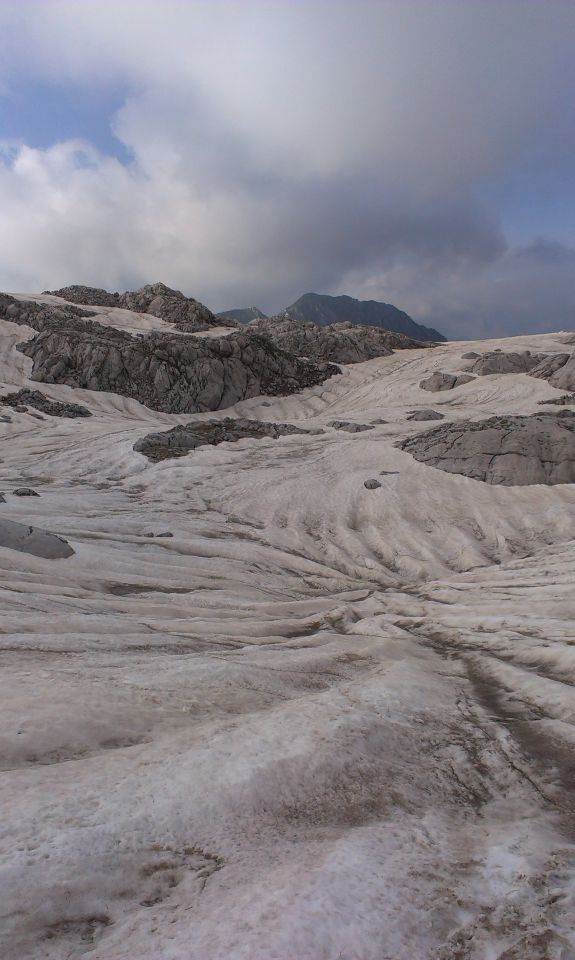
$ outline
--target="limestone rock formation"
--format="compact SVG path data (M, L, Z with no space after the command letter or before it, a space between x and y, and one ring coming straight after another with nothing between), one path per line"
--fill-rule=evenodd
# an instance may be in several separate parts
M419 382L419 388L431 392L440 392L453 389L466 383L471 381L475 378L467 374L456 375L437 371L429 377Z
M295 319L285 314L253 321L247 328L250 331L268 336L275 344L288 351L315 361L328 361L336 363L355 363L390 354L396 349L419 348L430 345L412 339L401 334L373 326L360 325L344 322L321 327L313 323Z
M374 425L370 424L364 424L347 421L335 420L328 423L328 425L334 428L334 429L350 433L359 433L374 429Z
M116 307L120 306L120 293L110 293L104 289L81 285L74 284L55 290L47 290L42 293L59 297L67 301L78 304L99 306Z
M436 330L417 323L405 312L390 304L373 300L361 301L347 295L333 296L314 293L306 293L285 310L291 319L307 321L323 327L344 321L356 324L373 326L400 333L421 341L445 341L445 337Z
M411 411L407 417L407 420L412 421L431 421L444 419L445 415L432 409L423 409L421 410Z
M154 409L174 413L191 413L224 408L244 399L261 394L286 395L320 383L340 370L328 364L314 364L290 355L272 344L267 338L241 332L218 338L185 337L169 332L141 337L93 322L70 319L57 323L52 322L36 337L19 345L19 349L33 360L32 379L49 383L63 383L92 390L103 390L128 396Z
M220 420L202 421L177 426L170 430L146 435L134 444L134 450L142 453L154 462L184 456L201 445L217 445L224 442L232 442L248 438L261 439L266 437L276 439L282 435L307 434L318 432L301 429L289 424L274 423L242 418L237 419L228 417Z
M235 321L241 324L246 324L256 319L267 319L267 315L255 306L241 308L234 308L226 311L218 312L217 317L222 321L223 325L227 325L230 320Z
M447 472L459 474L491 484L516 485L575 483L575 412L561 410L561 414L545 413L529 416L497 416L478 422L463 421L441 425L425 433L416 435L399 442L396 446L410 453L417 460Z
M530 375L539 379L545 379L554 387L561 390L571 391L575 391L575 353L565 354L562 353L545 357L530 371Z
M136 291L127 291L122 294L108 292L99 288L74 285L46 292L72 302L87 305L118 307L141 313L151 314L167 322L176 324L185 332L197 332L216 326L238 327L237 322L231 318L224 320L215 316L206 306L193 298L185 296L181 291L170 288L161 282L144 286Z
M544 355L534 354L527 350L522 352L504 352L499 350L486 353L479 357L471 367L471 372L478 375L513 373L527 373L537 366L541 360L545 359Z
M74 555L74 549L62 538L52 533L20 523L0 518L0 547L7 548L46 559L62 559Z
M41 331L50 325L81 318L93 317L94 312L85 310L78 307L65 304L57 307L50 305L40 304L33 301L19 300L7 294L0 293L0 318L17 324L29 326L37 331Z
M571 394L564 394L557 397L545 400L539 401L539 405L558 405L562 406L575 404L575 393Z
M16 410L22 410L22 407L30 406L51 416L73 418L92 416L91 412L85 407L79 404L71 402L63 402L51 400L39 391L35 391L23 388L17 392L0 397L0 403L10 406Z

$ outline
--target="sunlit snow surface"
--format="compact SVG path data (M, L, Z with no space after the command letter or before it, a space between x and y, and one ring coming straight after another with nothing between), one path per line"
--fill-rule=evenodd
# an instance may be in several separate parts
M79 401L94 413L86 420L42 418L1 408L13 421L1 424L2 517L61 534L76 551L71 559L46 560L0 548L1 605L0 778L1 800L0 955L8 960L500 960L572 960L575 954L573 753L575 708L574 581L575 487L495 487L425 466L394 447L394 441L434 425L407 421L407 411L432 406L449 420L541 411L536 402L560 393L528 375L489 376L430 398L417 384L435 370L463 371L462 352L492 348L565 351L561 334L407 351L347 368L324 385L285 399L257 398L211 416L242 415L326 430L324 434L229 443L154 465L131 449L137 438L191 419L161 414L116 395L29 382L30 361L14 349L32 330L1 322L0 380L7 387L32 386L54 399ZM154 318L107 309L105 321L135 330L166 327ZM353 435L326 426L334 419L388 422ZM9 492L31 485L41 497L20 500ZM363 487L369 477L382 481L378 490Z

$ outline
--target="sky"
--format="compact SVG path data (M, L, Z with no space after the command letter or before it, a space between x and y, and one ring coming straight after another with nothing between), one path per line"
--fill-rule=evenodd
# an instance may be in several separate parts
M575 329L575 3L571 0L0 0L0 290L29 293L77 282L122 291L160 280L220 310L251 304L275 313L308 291L385 300L452 337L468 338Z

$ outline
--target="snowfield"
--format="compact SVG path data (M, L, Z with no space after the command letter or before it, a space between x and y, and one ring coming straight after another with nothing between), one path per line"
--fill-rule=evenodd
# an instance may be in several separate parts
M418 386L436 371L464 374L466 351L566 352L564 333L409 350L347 367L323 384L287 398L259 397L193 420L235 416L283 423L324 432L226 443L155 464L132 448L139 438L191 421L192 416L157 413L123 396L30 381L31 361L15 348L35 331L0 320L0 392L39 388L49 399L83 404L93 416L69 420L0 405L0 518L58 535L73 547L73 556L53 559L0 546L0 794L1 800L0 955L8 960L471 960L574 960L575 807L573 793L575 730L575 485L494 486L427 466L394 444L435 425L407 420L411 411L433 407L451 421L552 410L537 404L562 392L526 374L489 375L433 395ZM167 325L149 316L104 307L97 321L141 333ZM374 426L355 434L328 426L336 419ZM13 496L19 487L33 487L39 497Z

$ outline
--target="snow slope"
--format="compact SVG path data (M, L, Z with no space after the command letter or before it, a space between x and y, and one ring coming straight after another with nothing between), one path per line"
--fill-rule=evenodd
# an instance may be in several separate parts
M121 396L29 382L31 362L15 349L27 330L2 321L0 355L2 394L21 386L39 387L49 398L83 403L94 415L86 420L59 419L0 408L12 421L2 423L0 516L64 536L76 553L56 561L0 548L0 795L1 801L0 954L11 960L425 960L568 960L575 957L573 803L575 489L570 485L498 488L424 466L393 443L428 426L406 420L408 411L432 406L451 420L540 411L537 402L560 392L525 374L487 376L431 398L417 384L434 371L463 372L465 350L523 349L564 352L564 333L404 352L347 368L321 386L287 398L256 398L202 419L237 415L324 429L324 434L231 442L153 465L131 448L138 438L192 418L157 413ZM106 321L133 331L162 324L154 318L106 308ZM387 422L353 435L326 426L334 419ZM41 496L21 500L10 492L25 484ZM363 487L370 477L381 480L378 490Z

